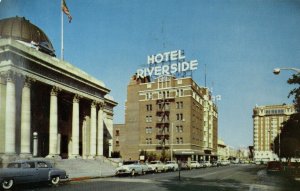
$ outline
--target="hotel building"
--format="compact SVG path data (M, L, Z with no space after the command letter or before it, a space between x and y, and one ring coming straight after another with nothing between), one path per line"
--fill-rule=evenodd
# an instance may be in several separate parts
M273 148L275 138L279 134L282 127L282 123L287 120L288 120L291 115L295 113L295 109L293 105L287 105L283 104L283 105L256 106L253 110L253 134L254 156L254 161L266 161L277 160L278 156L273 152Z
M163 152L174 159L186 161L195 160L212 160L217 158L218 124L218 114L216 105L213 103L211 93L207 88L198 86L191 77L177 78L172 76L164 75L152 81L148 78L142 78L132 77L127 88L127 98L125 112L125 124L114 125L114 150L119 151L124 160L133 159L139 159L140 151L145 151L148 153L154 153L158 156L161 156Z

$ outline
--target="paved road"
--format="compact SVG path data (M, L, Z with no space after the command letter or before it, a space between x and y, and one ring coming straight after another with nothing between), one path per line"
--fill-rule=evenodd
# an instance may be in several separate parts
M274 176L267 174L263 167L252 165L232 165L232 166L213 168L200 169L188 171L181 171L179 181L178 172L174 172L154 174L148 174L144 176L130 177L115 177L89 180L65 183L55 187L51 187L43 185L33 186L18 186L15 190L29 190L33 191L40 190L44 191L48 190L65 191L94 191L98 190L113 191L128 191L126 190L135 191L189 191L198 190L213 191L218 190L222 191L227 190L236 190L263 191L267 190L274 191L288 190L287 191L300 190L300 184L297 182L293 182L280 176Z

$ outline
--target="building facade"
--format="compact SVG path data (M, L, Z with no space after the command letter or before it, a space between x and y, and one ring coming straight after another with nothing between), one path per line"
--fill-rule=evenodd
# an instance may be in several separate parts
M117 104L109 95L110 90L105 85L102 81L98 80L81 70L66 62L55 57L55 53L51 43L44 32L24 18L17 17L0 20L0 130L0 156L3 161L7 161L22 157L77 158L94 158L98 156L102 156L105 149L112 151L113 141L112 142L113 120L113 109ZM104 140L109 142L109 148L104 148Z
M282 123L290 118L291 115L295 113L295 109L293 105L287 105L276 105L260 106L256 106L253 110L253 134L254 156L254 161L258 162L262 161L264 162L274 160L278 160L278 156L273 152L274 141L277 135L279 135L282 127Z
M230 158L228 146L225 144L223 140L219 139L218 140L218 147L217 151L218 155L218 160L222 161L223 160L228 160L229 156Z
M115 125L114 130L118 132L114 144L118 143L119 146L114 148L119 151L124 160L133 159L139 159L140 152L144 151L155 154L159 158L163 156L169 158L186 161L191 160L212 160L217 158L218 124L218 115L217 108L211 98L211 93L207 88L198 86L191 77L180 78L176 78L172 76L164 75L152 81L148 78L138 78L134 75L131 79L127 89L127 96L125 114L125 125Z

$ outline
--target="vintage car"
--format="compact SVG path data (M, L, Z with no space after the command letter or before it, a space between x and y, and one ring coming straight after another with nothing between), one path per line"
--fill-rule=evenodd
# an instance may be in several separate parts
M165 166L165 164L160 161L152 161L148 164L152 171L157 172L155 173L160 172L166 172L168 169L169 168Z
M142 164L138 161L124 161L122 166L118 167L116 170L115 174L118 175L129 175L134 176L138 174L145 174L151 170L146 164Z
M281 162L279 161L269 161L267 164L267 173L274 173L279 172L283 170L283 166Z
M170 171L175 171L179 170L179 167L177 162L175 161L167 161L165 165L166 168L167 166L167 170Z
M68 176L66 175L66 171L58 169L53 167L50 162L46 161L38 160L20 160L18 161L12 162L7 165L7 168L0 169L0 180L1 186L4 190L8 190L12 188L15 184L25 183L40 182L48 182L54 185L60 184L59 183L61 179L68 179Z
M200 168L205 166L203 164L198 162L199 161L190 161L190 163L188 165L190 169L195 169Z

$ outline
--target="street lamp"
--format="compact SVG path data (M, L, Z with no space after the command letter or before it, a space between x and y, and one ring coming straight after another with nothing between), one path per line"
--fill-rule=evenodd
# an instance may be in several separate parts
M299 74L300 74L300 69L294 68L274 68L273 72L275 75L279 75L281 70L292 70Z

